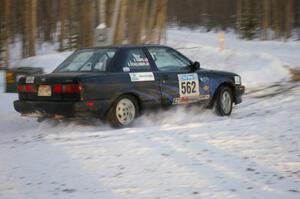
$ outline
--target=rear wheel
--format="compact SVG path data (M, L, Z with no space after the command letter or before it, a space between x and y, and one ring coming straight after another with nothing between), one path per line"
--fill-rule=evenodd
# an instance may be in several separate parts
M228 87L221 87L217 95L217 97L215 101L215 111L217 115L222 116L228 116L231 114L233 105L233 95L231 89Z
M108 120L111 125L112 126L116 128L120 128L128 126L132 124L134 120L137 116L139 111L138 106L137 99L132 96L128 95L124 95L124 96L119 97L112 106L109 111L107 116Z

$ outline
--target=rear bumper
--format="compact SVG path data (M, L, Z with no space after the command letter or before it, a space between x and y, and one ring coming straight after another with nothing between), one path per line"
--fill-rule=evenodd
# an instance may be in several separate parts
M242 102L242 96L245 92L245 86L241 85L240 86L236 86L236 88L235 95L236 93L235 98L235 104L238 104Z
M24 115L32 116L37 117L82 117L90 116L97 117L103 117L107 111L110 105L110 101L105 100L97 101L89 101L89 106L87 105L87 101L77 102L68 102L46 101L24 101L18 100L14 102L14 107L16 111ZM93 106L90 105L93 103Z

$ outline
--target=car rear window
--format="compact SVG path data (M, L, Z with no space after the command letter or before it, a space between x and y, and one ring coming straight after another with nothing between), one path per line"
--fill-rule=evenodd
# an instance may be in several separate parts
M117 49L84 49L86 50L81 50L77 51L74 53L63 62L54 72L80 72L97 71L101 72L106 70L108 66L113 58L115 54Z

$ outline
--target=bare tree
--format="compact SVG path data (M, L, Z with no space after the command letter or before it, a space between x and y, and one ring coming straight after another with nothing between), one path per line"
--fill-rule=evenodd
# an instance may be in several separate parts
M37 19L36 21L37 13L37 0L30 0L32 1L28 2L28 8L29 12L28 17L28 50L29 56L34 56L36 55L36 51L35 47L36 43L36 29Z
M81 10L80 15L80 41L81 47L91 47L93 46L94 32L94 9L95 11L94 7L95 5L93 0L86 0L86 1L80 3Z
M64 44L66 24L66 10L67 4L66 6L67 1L65 0L60 0L59 2L59 6L60 22L60 30L59 41L60 45L59 50L62 51L64 50Z
M165 29L167 21L166 12L167 14L167 0L161 0L159 3L159 9L158 22L157 26L158 24L158 37L156 42L159 43L160 43L162 38L165 38Z
M136 39L137 29L138 31L136 16L137 18L136 12L137 14L138 6L138 1L136 0L129 0L131 6L127 8L129 9L127 10L128 14L128 43L131 44L136 43Z
M141 41L139 42L144 43L149 43L149 39L150 37L151 36L147 35L147 29L149 28L148 24L149 18L150 17L149 14L149 9L151 2L150 0L146 0L144 1L143 10L143 14L141 19L140 28L139 27L141 34L140 32L141 37Z
M286 3L285 8L286 6L285 13L286 11L285 24L285 37L286 39L290 37L291 35L292 24L293 16L294 16L293 11L294 1L292 0L287 0Z
M271 4L271 0L264 0L263 9L264 10L263 15L264 13L263 18L263 24L262 39L266 40L267 38L268 40L268 31L270 27L271 9L270 11Z
M3 47L4 57L4 65L7 67L9 64L9 60L10 56L9 49L10 31L11 21L11 2L10 0L5 0L4 5L4 22L5 20L4 29L4 43Z
M53 23L53 12L52 14L53 6L53 1L51 0L44 0L43 3L43 9L45 18L44 21L44 40L48 42L52 41L52 28L54 24Z
M113 43L116 44L122 44L124 42L125 36L126 17L126 13L128 5L127 4L127 0L122 0L120 4L120 10L118 14L117 20L117 24L115 28L114 38Z
M150 35L150 43L156 43L157 39L157 34L158 36L157 29L157 17L150 17L153 16L157 16L158 12L158 1L160 0L152 0L152 3L150 8L150 12L149 21L148 20L149 26L148 35Z

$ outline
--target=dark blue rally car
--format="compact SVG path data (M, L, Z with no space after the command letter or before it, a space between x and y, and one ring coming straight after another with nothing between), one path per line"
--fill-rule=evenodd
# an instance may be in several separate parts
M216 113L221 116L226 116L231 114L233 104L241 103L241 96L246 88L241 85L241 79L239 75L227 72L208 70L200 68L199 62L194 62L170 47L158 45L141 45L139 46L118 46L82 49L77 50L50 74L22 77L19 81L18 89L19 99L14 102L15 109L23 115L41 118L86 117L96 117L108 120L113 127L122 127L130 125L138 115L147 109L172 106L172 105L193 103L215 109Z

